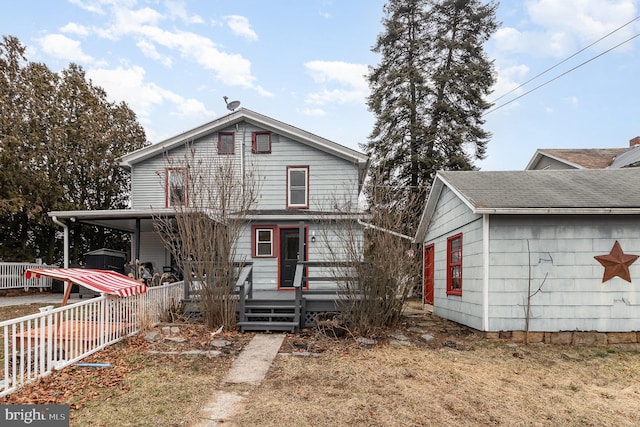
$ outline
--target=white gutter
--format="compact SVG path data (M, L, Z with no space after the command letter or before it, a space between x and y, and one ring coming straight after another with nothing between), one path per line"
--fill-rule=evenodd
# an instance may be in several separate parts
M69 231L68 226L64 223L58 220L56 216L52 216L52 221L63 228L64 244L63 242L64 258L64 268L69 268Z
M245 175L245 127L244 123L242 127L241 140L241 149L240 153L241 161L241 194L242 200L244 200L245 194L245 186L246 182ZM236 132L238 129L238 124L236 124Z
M366 228L369 228L384 232L392 235L398 237L409 240L413 242L414 238L409 236L379 227L372 224L363 222L362 220L358 219L357 221L358 223Z
M489 331L489 285L490 247L490 240L489 225L490 215L484 213L483 218L483 290L483 331Z

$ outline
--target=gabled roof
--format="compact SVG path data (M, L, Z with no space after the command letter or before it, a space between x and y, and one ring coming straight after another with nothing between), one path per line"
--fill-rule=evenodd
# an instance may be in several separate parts
M578 169L604 169L612 165L616 158L630 149L628 148L613 148L597 149L538 149L526 167L527 170L532 170L540 161L544 156L565 164L570 167Z
M427 200L415 238L418 243L423 240L444 186L450 188L475 214L640 214L640 168L626 168L624 169L605 169L501 171L454 171L438 172Z
M152 157L159 155L168 150L184 145L185 141L189 141L244 121L259 127L290 138L338 157L352 162L358 165L360 169L366 169L368 162L368 157L364 154L334 142L285 123L245 108L241 108L233 112L200 126L160 142L150 145L121 157L121 166L129 170L133 165Z

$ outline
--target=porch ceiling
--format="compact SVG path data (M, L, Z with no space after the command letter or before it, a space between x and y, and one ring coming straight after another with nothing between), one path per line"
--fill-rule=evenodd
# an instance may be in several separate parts
M105 210L83 211L54 211L49 213L49 217L54 217L61 220L76 222L104 227L134 233L136 230L136 220L140 221L140 232L154 231L153 219L162 216L175 217L175 209L164 209L142 210L123 209L121 210Z

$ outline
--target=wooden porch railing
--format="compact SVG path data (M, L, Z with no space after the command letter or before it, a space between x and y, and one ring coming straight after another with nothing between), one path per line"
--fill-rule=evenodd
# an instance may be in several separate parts
M246 319L246 315L245 304L247 299L251 299L253 296L253 279L252 281L253 268L252 264L247 264L242 269L235 285L238 290L238 318L239 322L244 322Z
M189 301L195 298L196 299L200 297L202 287L202 283L195 278L191 273L193 264L200 263L191 261L184 263L183 272L184 281L183 285L184 289L184 299ZM245 270L245 267L252 266L253 263L249 262L234 262L233 266L236 272L236 278L234 281L234 294L238 289L238 283L245 283L240 281L239 279ZM244 279L249 280L252 284L252 269L248 269L248 277ZM251 288L248 289L251 293ZM248 295L251 299L251 294ZM213 272L215 269L211 268Z
M333 273L326 275L313 275L309 272L314 268L322 268L326 270L356 266L352 263L348 262L325 262L299 261L296 266L293 285L295 290L295 296L296 318L299 322L306 317L306 299L304 295L325 295L339 297L347 294L338 288L334 289L304 289L310 287L304 285L312 282L358 282L358 278L356 274L343 276ZM300 327L305 327L302 322Z

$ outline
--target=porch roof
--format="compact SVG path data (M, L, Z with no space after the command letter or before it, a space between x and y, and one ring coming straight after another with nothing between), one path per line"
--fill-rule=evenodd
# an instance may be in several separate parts
M140 231L153 231L153 219L159 217L175 217L176 213L175 208L155 208L151 209L130 209L108 210L85 210L63 211L52 211L47 214L53 218L69 220L73 222L76 221L87 224L99 226L134 233L136 230L136 222L140 220Z

